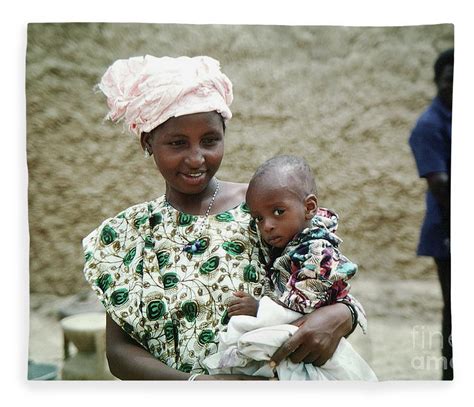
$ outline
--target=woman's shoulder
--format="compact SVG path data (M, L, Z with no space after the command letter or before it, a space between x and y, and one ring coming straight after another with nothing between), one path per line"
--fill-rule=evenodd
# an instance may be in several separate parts
M158 199L133 205L106 219L83 239L82 244L85 257L84 273L87 281L94 286L101 286L100 279L103 275L110 275L127 276L132 269L139 275L143 267L143 255L145 250L153 247L150 228L155 217L160 215L159 210L162 199Z
M245 199L245 195L248 187L248 183L240 183L225 181L220 181L221 185L225 188L223 188L228 194L232 194L235 196L239 196L239 197L243 202Z
M246 191L248 187L248 183L244 183L225 181L221 181L221 183L226 185L230 187L230 188L234 188L236 190L242 190L240 191L246 192Z
M225 181L220 181L221 187L221 202L218 208L216 208L218 212L224 211L230 208L234 208L244 203L248 184L231 182Z
M150 216L158 209L162 208L165 203L165 199L163 195L153 200L135 204L129 207L118 212L115 216L109 219L115 219L113 218L132 220L138 217L146 216Z
M113 216L107 218L100 223L88 236L84 238L84 244L93 238L104 233L107 233L103 231L113 231L116 233L124 230L133 229L138 231L140 229L140 225L148 222L153 213L157 211L163 203L165 197L159 197L157 199L136 204L120 211Z

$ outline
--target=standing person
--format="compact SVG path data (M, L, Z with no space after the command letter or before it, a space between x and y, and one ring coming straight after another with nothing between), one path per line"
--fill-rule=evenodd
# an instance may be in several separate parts
M249 183L246 200L250 213L258 228L263 254L266 259L268 286L261 301L241 291L235 292L236 299L229 303L228 313L231 318L226 333L222 334L218 352L204 361L212 372L243 373L272 376L274 372L270 362L274 351L287 337L295 332L297 328L288 324L302 314L307 314L321 307L347 300L350 287L347 281L357 273L357 265L348 260L340 251L341 239L335 234L338 224L338 217L333 211L319 207L316 192L316 185L310 166L300 157L284 155L271 158L259 167ZM377 380L374 372L343 337L332 358L321 367L315 367L310 364L296 364L286 361L275 368L279 380ZM360 323L365 331L365 321Z
M451 329L451 267L450 244L450 191L451 145L452 101L454 58L454 49L449 49L439 55L434 65L434 81L438 92L432 102L419 118L411 134L409 141L417 166L419 176L426 179L428 189L426 195L426 213L421 229L420 239L417 251L417 255L433 257L436 265L444 302L442 322L442 330L443 380L453 380Z
M255 249L256 234L249 226L250 214L244 202L247 185L221 180L215 176L223 158L226 121L231 119L232 83L221 71L218 61L208 57L157 58L148 56L115 61L102 78L98 88L106 95L110 111L106 117L113 121L123 120L128 130L138 137L146 156L153 156L158 170L165 181L165 194L151 201L135 205L106 220L84 239L85 262L84 275L107 310L106 351L111 372L118 378L133 380L254 380L259 378L245 375L209 375L202 363L203 359L217 351L217 336L226 329L228 321L227 303L238 290L260 299L263 291L264 272ZM330 358L342 337L348 334L357 322L351 319L351 310L345 304L339 303L316 310L292 323L300 328L272 357L276 363L288 357L295 361L321 364Z

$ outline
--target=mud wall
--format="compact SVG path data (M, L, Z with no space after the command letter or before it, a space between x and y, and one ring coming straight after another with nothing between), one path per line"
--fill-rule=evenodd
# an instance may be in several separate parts
M374 276L397 276L402 279L423 278L432 272L431 260L415 257L419 228L424 212L424 182L418 178L407 140L415 120L434 95L432 64L439 52L453 45L453 25L398 27L327 27L113 24L29 24L28 31L26 92L27 98L27 149L29 181L30 291L39 293L72 294L86 287L83 277L81 240L104 219L131 205L154 198L164 192L164 185L151 160L145 161L137 140L122 131L122 126L102 121L107 111L103 94L94 93L93 87L115 59L147 54L158 56L209 55L221 61L222 69L234 83L233 119L229 122L226 137L226 154L218 177L246 183L258 163L278 153L300 154L309 161L318 180L320 205L336 209L341 219L339 234L343 239L343 252L360 265L360 280Z

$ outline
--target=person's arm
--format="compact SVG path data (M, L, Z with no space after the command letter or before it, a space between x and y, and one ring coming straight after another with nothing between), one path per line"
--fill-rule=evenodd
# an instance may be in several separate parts
M413 130L409 139L409 143L414 156L419 175L427 180L427 185L429 190L434 197L441 209L442 215L445 221L449 220L450 204L450 188L448 152L450 147L450 140L448 144L446 133L441 126L435 122L427 122L427 120L420 120Z
M272 266L277 275L290 272L284 291L278 299L288 307L302 313L307 314L317 309L334 303L339 300L343 299L348 295L350 288L348 281L356 274L358 267L343 255L328 239L336 239L335 235L324 229L320 228L317 233L326 233L323 238L315 238L300 245L292 247L290 252L277 259Z
M449 175L445 172L433 172L426 176L428 187L440 207L443 218L444 221L449 220L450 216L450 184Z
M111 317L107 314L106 321L106 354L111 373L116 377L123 380L188 380L189 374L179 371L169 367L154 357L145 349L137 343L113 321Z
M338 249L324 239L315 239L305 248L309 251L303 256L294 257L289 255L292 275L280 300L289 307L306 314L293 323L300 328L275 354L272 359L277 363L289 356L291 361L295 363L304 362L321 366L332 356L338 345L341 338L348 335L354 330L358 320L358 311L348 298L349 286L347 282L357 271L357 266L340 253ZM288 267L286 258L282 258L282 265L278 259L273 265L278 269ZM320 283L322 287L312 284L307 283L312 280ZM294 252L301 253L296 248Z
M189 373L181 372L166 365L154 357L137 343L116 324L108 314L106 320L106 354L111 373L116 377L122 380L188 380L191 376ZM199 375L194 380L267 380L269 379L257 376L235 375Z
M272 360L276 366L288 356L292 362L297 363L303 362L321 366L333 355L339 343L340 339L350 333L352 329L352 317L347 305L341 303L337 303L319 308L310 313L303 316L292 323L300 328L274 353Z

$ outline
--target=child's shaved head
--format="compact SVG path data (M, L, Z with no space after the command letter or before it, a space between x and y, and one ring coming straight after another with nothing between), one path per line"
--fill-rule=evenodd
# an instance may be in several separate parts
M300 157L288 155L281 155L272 158L263 163L256 171L249 184L249 189L256 187L261 181L268 182L277 183L279 187L288 189L302 198L304 198L308 195L313 194L317 194L315 181L311 169L305 160Z

